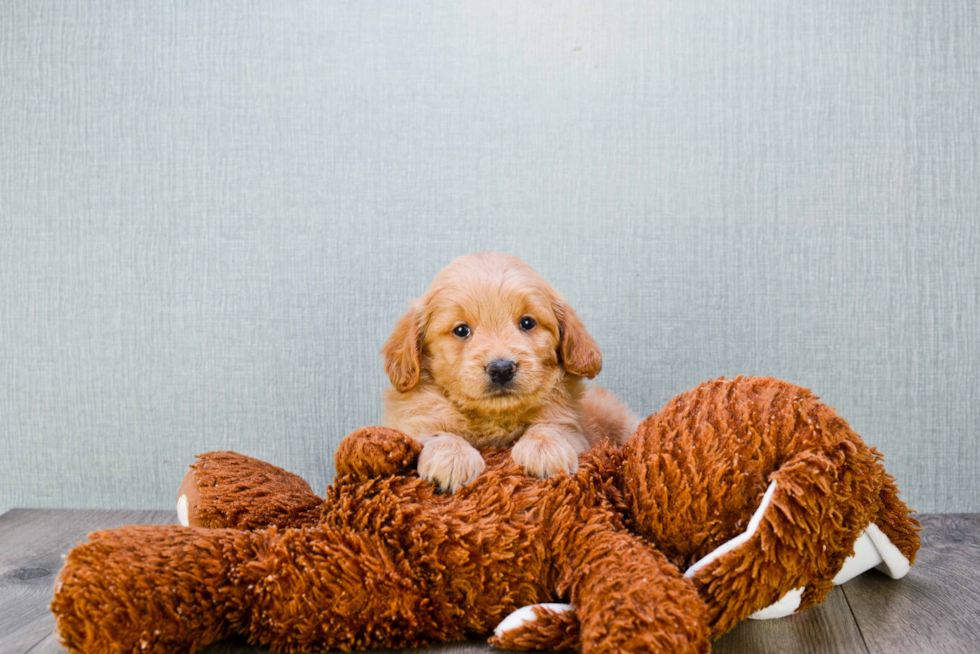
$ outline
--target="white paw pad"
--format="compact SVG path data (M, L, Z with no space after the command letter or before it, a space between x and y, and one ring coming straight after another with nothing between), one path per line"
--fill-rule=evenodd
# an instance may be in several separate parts
M179 524L186 527L189 526L188 503L186 495L182 495L178 498L177 505L177 513Z
M537 616L533 609L537 607L548 609L555 612L564 612L573 610L572 606L568 604L558 603L542 603L540 604L528 605L515 610L497 625L494 631L495 636L499 638L504 634L514 629L522 627L537 620Z
M804 590L804 588L800 587L792 590L783 595L777 602L748 616L749 619L760 620L774 619L788 616L792 614L799 608Z
M909 561L881 530L878 526L872 523L867 528L863 534L855 541L853 554L846 559L841 569L832 581L836 585L840 585L868 570L875 568L894 579L903 578L910 568Z

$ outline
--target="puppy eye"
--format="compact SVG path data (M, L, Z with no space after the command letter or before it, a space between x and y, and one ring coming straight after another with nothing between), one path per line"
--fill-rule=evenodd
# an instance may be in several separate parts
M536 321L532 318L528 316L523 316L519 321L519 325L520 329L524 331L528 331L532 329L537 325Z
M452 329L452 333L456 336L461 338L465 338L469 336L471 332L471 330L469 326L465 324L461 324Z

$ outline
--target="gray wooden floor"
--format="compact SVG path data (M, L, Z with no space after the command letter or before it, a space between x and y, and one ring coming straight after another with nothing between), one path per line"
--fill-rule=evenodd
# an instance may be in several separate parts
M923 515L923 545L917 564L903 581L893 581L873 570L836 589L822 606L781 620L743 623L715 643L714 653L744 652L786 654L797 652L862 653L980 652L980 514ZM48 610L54 579L62 564L61 555L90 531L127 524L175 523L175 513L167 511L13 510L0 516L0 654L47 654L64 651L52 635L53 619ZM412 651L457 654L493 651L484 643L462 643ZM206 649L207 654L240 654L265 651L231 640Z

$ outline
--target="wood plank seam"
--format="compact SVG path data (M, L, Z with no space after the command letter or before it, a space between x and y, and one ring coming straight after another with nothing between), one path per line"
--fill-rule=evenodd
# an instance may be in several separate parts
M848 609L855 624L866 652L871 654L871 650L864 633L864 631L860 622L855 614L846 590L846 583L839 586L841 592L847 605Z
M45 634L39 641L29 648L25 650L23 654L29 654L37 649L47 640L56 635L53 633L49 634Z

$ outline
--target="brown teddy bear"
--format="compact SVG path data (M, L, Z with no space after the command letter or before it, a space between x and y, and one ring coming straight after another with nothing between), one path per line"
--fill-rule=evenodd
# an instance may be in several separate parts
M301 478L257 460L224 451L201 456L181 487L182 520L195 526L136 526L98 532L72 550L58 579L52 604L61 641L72 653L189 652L235 633L277 651L413 646L494 633L491 643L513 649L579 648L585 652L709 652L710 641L744 618L784 615L820 603L834 585L874 565L896 578L907 572L919 546L918 529L875 449L867 447L847 423L806 389L765 377L709 381L671 400L660 412L646 419L622 449L605 442L582 454L578 471L541 480L524 475L505 450L486 451L487 471L453 494L440 494L413 470L420 446L401 432L374 426L348 435L336 453L337 479L321 500ZM544 604L563 599L574 607Z

